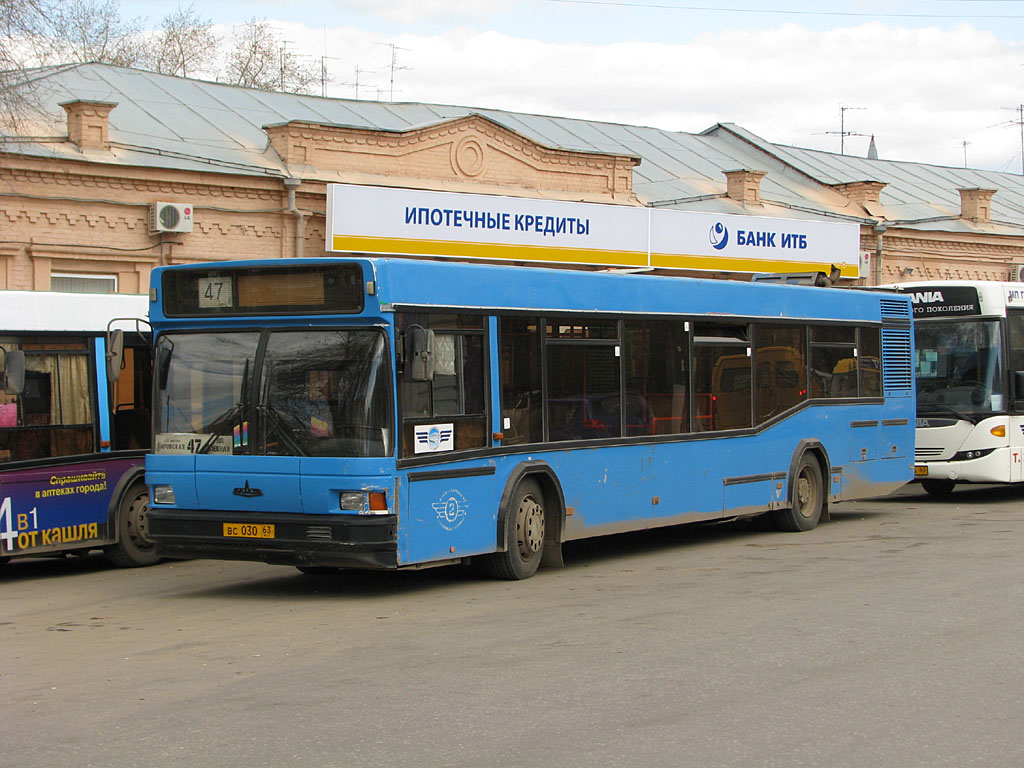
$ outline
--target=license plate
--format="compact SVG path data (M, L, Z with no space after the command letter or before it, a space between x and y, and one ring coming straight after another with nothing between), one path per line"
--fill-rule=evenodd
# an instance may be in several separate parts
M275 526L272 524L253 524L231 523L223 523L223 536L228 537L264 539L271 539L275 538Z
M917 477L924 476L928 476L929 472L929 468L927 466L919 465L914 465L914 475Z

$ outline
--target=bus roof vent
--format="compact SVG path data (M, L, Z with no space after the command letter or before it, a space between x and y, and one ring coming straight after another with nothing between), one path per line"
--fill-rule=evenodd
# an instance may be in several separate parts
M881 314L883 318L911 319L911 308L909 303L901 300L885 299L880 299Z

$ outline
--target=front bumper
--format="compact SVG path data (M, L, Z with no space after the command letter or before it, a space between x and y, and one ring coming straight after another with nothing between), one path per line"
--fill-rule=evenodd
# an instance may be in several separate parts
M379 569L397 569L397 516L315 515L287 513L246 513L167 509L151 506L148 511L149 532L161 556L189 559L198 558L255 561L281 565ZM274 538L266 539L224 536L224 523L274 526Z

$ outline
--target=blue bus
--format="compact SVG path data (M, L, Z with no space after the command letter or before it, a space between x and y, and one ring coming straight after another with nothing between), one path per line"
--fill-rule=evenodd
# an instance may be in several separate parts
M238 559L296 566L307 573L340 568L395 569L476 561L498 578L526 579L543 563L559 565L564 541L682 523L768 515L782 530L814 529L834 502L889 493L912 479L914 427L911 308L907 297L856 290L375 257L344 257L171 266L153 270L151 318L154 334L154 449L145 462L151 491L150 533L161 553L173 557Z
M153 564L158 557L148 537L146 519L148 491L144 483L144 457L150 445L152 381L149 329L133 318L146 317L148 298L141 295L67 293L0 290L0 563L19 556L62 556L101 548L114 564L127 567ZM123 331L116 382L107 383L107 329Z

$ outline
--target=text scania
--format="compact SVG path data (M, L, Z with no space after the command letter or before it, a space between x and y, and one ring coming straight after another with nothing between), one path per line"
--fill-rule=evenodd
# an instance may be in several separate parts
M547 215L513 214L505 212L497 213L448 209L405 207L405 223L430 226L525 232L534 232L544 235L589 235L590 220L576 217L560 217Z
M807 236L803 234L737 230L736 244L740 246L752 246L770 248L807 249Z

